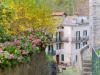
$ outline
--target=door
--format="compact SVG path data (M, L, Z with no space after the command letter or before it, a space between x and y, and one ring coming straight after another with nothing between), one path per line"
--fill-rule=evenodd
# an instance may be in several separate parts
M59 55L56 55L56 59L58 65L59 63Z

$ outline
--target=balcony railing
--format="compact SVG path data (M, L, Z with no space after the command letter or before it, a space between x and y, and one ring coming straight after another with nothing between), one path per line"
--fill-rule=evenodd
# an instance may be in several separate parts
M76 40L76 37L65 37L55 38L51 41L56 42L69 42L76 43L85 42L89 40L89 36L85 36L87 37L79 37L79 39L77 38Z
M87 36L83 37L79 37L79 39L75 39L77 38L75 37L72 38L72 43L76 43L85 42L89 40L89 37Z

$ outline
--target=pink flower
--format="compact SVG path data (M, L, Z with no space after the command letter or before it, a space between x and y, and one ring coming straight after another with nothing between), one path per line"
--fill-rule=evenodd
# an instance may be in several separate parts
M33 36L31 33L29 39L32 40Z
M14 59L14 54L10 54L9 59Z
M22 59L22 56L18 57L17 58L17 59L20 63Z
M3 51L1 47L0 49L0 53L4 52Z
M35 39L33 42L37 45L39 45L41 43L41 39Z
M14 43L14 44L18 46L19 44L19 40L15 40Z
M28 55L28 52L24 50L22 50L22 55Z
M35 48L37 46L34 44L33 43L32 48Z

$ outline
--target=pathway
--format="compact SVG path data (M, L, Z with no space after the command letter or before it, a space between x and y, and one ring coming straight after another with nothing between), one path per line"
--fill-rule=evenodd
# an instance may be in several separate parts
M62 71L63 72L61 72L56 75L80 75L78 71L77 71L75 67L68 67L67 69Z

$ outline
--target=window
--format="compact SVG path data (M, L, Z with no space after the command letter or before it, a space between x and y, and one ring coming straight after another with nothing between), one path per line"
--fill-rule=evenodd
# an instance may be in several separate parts
M84 30L83 32L83 36L87 36L87 30Z
M61 43L59 43L59 49L61 49Z
M58 32L56 32L56 40L57 42L59 37L58 36Z
M64 49L64 43L61 43L61 49Z
M64 32L59 32L59 40L60 42L64 34Z
M76 31L76 40L80 40L80 31Z
M52 54L53 52L53 45L49 45L48 48L48 54Z
M76 43L76 49L80 49L80 43Z
M81 23L84 23L84 19L83 20L82 18Z
M50 44L48 47L48 54L50 54Z
M77 61L77 54L76 56L76 63Z
M61 54L61 61L64 61L64 54Z
M58 51L59 48L59 44L57 42L56 47Z
M87 43L88 42L83 42L83 46L85 46Z
M54 50L53 49L53 45L51 45L51 54L53 54Z
M59 49L63 49L64 47L64 43L59 43Z

